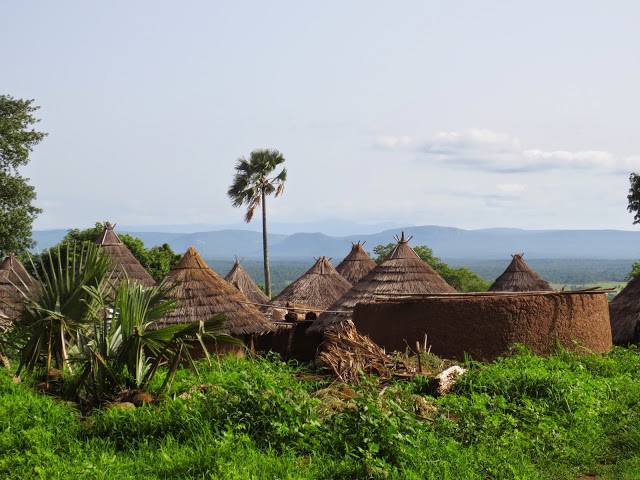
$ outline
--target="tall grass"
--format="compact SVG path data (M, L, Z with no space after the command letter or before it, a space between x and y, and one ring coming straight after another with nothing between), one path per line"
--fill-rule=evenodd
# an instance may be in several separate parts
M640 478L640 355L636 350L616 349L607 356L578 356L564 352L545 359L524 351L490 365L472 363L453 393L437 400L427 395L424 379L383 384L371 377L357 387L335 384L301 367L272 359L252 360L225 358L211 365L199 364L200 377L185 369L178 372L167 399L134 410L104 409L82 418L73 406L35 392L28 382L16 385L7 371L0 372L0 478L278 478L293 479L314 478L483 479L487 478L550 479L574 479L591 472L612 478ZM155 389L162 385L162 378L155 379Z

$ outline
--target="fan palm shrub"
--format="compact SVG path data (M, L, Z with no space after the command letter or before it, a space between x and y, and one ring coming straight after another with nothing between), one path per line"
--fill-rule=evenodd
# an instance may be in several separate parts
M24 369L31 371L44 364L48 373L54 366L62 371L71 368L68 352L68 347L82 330L87 328L94 319L96 307L95 297L91 291L104 295L109 268L110 261L97 246L89 243L67 245L61 252L60 247L40 257L38 267L31 263L38 282L32 291L21 290L24 300L24 308L17 326L26 340L20 352L20 360L18 374Z
M181 361L186 360L193 364L190 351L197 343L206 351L202 337L211 337L217 341L236 342L223 332L225 317L221 315L198 322L158 327L156 322L177 307L177 301L168 298L173 286L163 283L155 287L145 287L131 280L124 280L119 285L113 303L106 305L100 291L94 288L89 289L96 303L101 305L99 318L93 323L92 328L79 337L79 358L83 365L78 381L78 390L83 390L99 402L106 397L124 389L137 389L146 390L156 374L161 363L166 362L170 368L161 391L170 383Z
M220 315L199 322L158 327L157 322L177 306L176 301L169 298L173 286L163 283L156 287L145 287L136 282L125 278L114 291L110 281L110 259L94 244L87 242L81 244L74 243L48 251L38 259L39 266L32 265L39 284L33 291L22 291L25 307L17 326L23 339L18 374L23 370L32 371L44 367L48 375L53 367L74 375L66 391L76 397L99 403L125 389L146 389L163 363L170 367L161 390L170 383L177 368L185 360L192 363L190 349L199 344L207 355L204 338L209 337L219 342L236 342L223 332L225 317Z

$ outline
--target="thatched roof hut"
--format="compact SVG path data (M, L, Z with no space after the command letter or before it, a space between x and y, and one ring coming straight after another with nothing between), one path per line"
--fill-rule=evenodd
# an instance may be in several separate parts
M617 294L610 304L610 319L613 341L617 345L624 345L634 343L640 343L640 277L635 277L629 282L621 292Z
M271 331L271 326L262 313L257 310L241 292L227 282L207 265L194 247L190 247L183 257L167 276L167 281L176 284L171 296L179 302L178 308L174 310L166 317L158 322L162 325L192 322L208 319L221 312L227 316L226 329L231 335L259 334Z
M114 285L120 282L126 276L128 279L136 281L145 286L154 286L156 282L129 250L114 231L114 226L106 221L104 231L96 242L110 258L112 265L111 276Z
M533 270L528 265L523 258L523 254L512 254L512 261L502 274L496 279L489 289L489 291L528 292L529 291L553 291L550 285Z
M17 319L22 309L23 294L30 290L36 285L36 281L26 270L20 261L13 255L9 255L0 264L0 308L7 319L12 321Z
M396 237L398 243L388 259L377 266L341 298L327 308L327 312L321 314L310 328L309 332L322 332L331 327L338 326L344 321L349 319L356 304L386 298L392 298L405 294L410 295L436 293L455 293L455 289L451 286L434 270L415 253L408 243L410 239L406 239L403 232L400 238Z
M264 305L268 303L269 299L264 292L260 289L242 266L238 258L236 258L232 268L225 277L225 280L236 288L245 295L250 302Z
M350 252L335 269L348 281L353 285L357 283L369 273L376 265L363 248L364 243L358 242L352 243L352 248Z
M311 310L322 311L346 293L353 286L340 275L332 265L327 257L321 256L316 261L314 265L298 279L286 287L278 296L273 299L272 304L279 306L295 305L302 306Z

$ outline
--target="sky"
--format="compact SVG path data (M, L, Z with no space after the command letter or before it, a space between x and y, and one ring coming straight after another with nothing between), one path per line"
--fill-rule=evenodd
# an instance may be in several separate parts
M41 123L37 126L50 134L33 152L31 164L22 171L35 184L42 213L34 226L39 229L87 226L105 219L126 225L225 224L242 221L243 212L232 207L226 195L236 159L258 148L277 148L285 155L289 176L284 196L268 200L271 221L297 223L329 218L343 221L483 228L487 227L633 229L632 215L625 211L629 172L640 169L640 139L637 116L640 111L640 3L633 1L374 1L113 1L105 2L27 0L2 3L0 93L35 99Z

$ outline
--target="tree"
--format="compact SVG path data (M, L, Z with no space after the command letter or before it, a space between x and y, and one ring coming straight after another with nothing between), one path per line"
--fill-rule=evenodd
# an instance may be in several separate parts
M626 279L627 280L629 281L639 276L640 276L640 261L635 261L632 265L631 271L627 274Z
M634 213L634 217L633 224L637 224L640 223L640 174L635 173L631 173L629 177L630 186L627 198L628 200L628 205L627 209L630 213Z
M247 206L245 220L248 224L252 219L257 208L262 206L263 253L265 288L266 295L271 298L271 281L269 264L266 197L273 194L276 198L283 193L288 171L284 167L278 174L274 174L275 169L286 161L284 157L278 150L261 149L252 151L248 160L242 157L237 161L235 169L236 171L232 185L228 188L228 194L234 207Z
M640 174L635 173L631 173L629 177L630 186L627 198L628 200L628 205L627 209L630 213L634 213L634 217L633 224L637 224L640 223ZM628 274L627 279L630 280L640 275L640 262L635 262L630 273Z
M460 292L476 292L488 290L490 284L485 280L475 273L465 267L453 268L434 255L432 249L426 246L422 245L414 247L414 250L419 257L428 264L453 287ZM374 249L375 259L376 263L381 263L389 257L396 245L393 242L386 245L377 245Z
M176 263L180 260L181 256L173 251L169 244L165 244L147 249L144 244L139 238L126 234L119 234L119 237L136 258L158 283L166 276ZM67 246L75 243L90 242L95 242L104 231L104 224L100 222L96 222L95 226L85 229L70 229L59 244L50 249L55 254L56 249L64 250Z
M45 137L46 133L36 131L32 127L39 121L33 114L40 108L33 104L33 100L16 99L7 95L0 95L0 256L10 253L21 253L33 245L31 235L32 223L41 210L32 204L36 197L34 188L27 183L29 179L22 177L19 173L19 168L29 164L29 156L35 146Z

